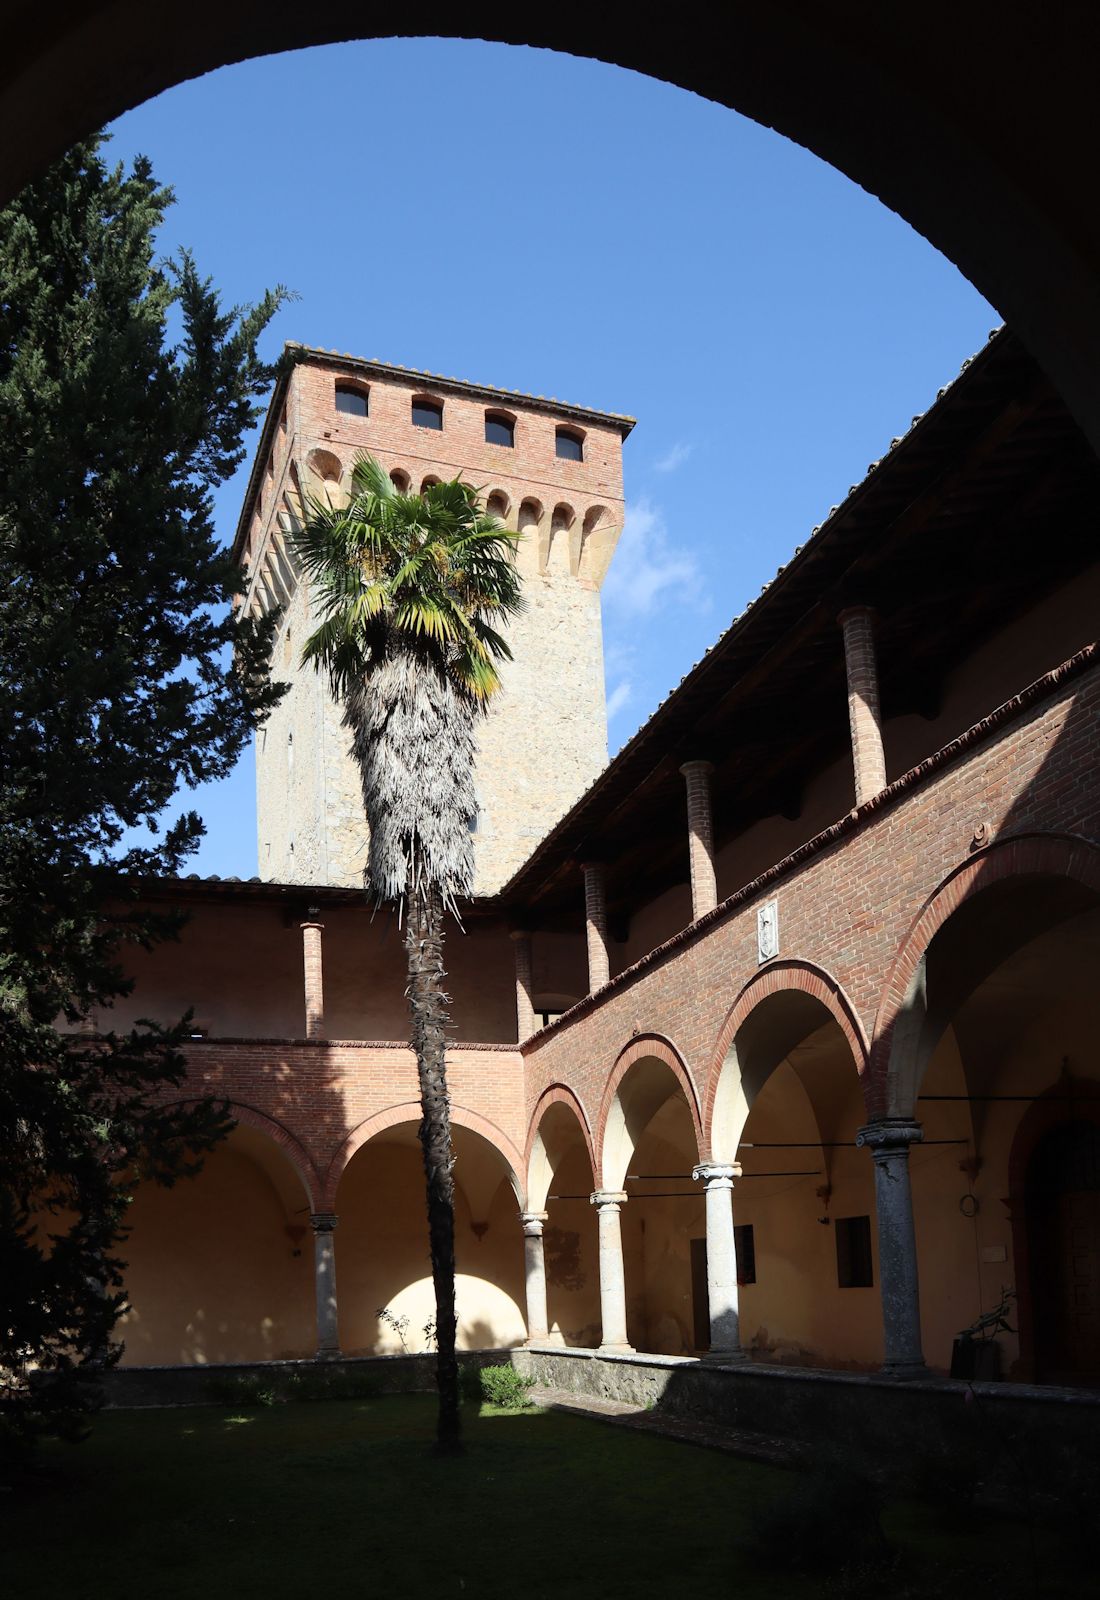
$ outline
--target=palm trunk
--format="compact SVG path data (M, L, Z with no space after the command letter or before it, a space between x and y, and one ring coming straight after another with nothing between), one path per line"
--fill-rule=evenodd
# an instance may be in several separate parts
M419 1133L425 1167L430 1249L436 1308L438 1414L437 1448L450 1453L461 1449L456 1338L453 1156L445 1063L447 999L443 986L443 905L441 893L434 887L409 894L406 945L413 1046L417 1057L422 1114Z

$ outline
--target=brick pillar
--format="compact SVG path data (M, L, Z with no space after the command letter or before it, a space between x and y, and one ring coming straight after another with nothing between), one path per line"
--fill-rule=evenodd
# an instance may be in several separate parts
M306 921L301 924L303 939L305 1014L306 1039L319 1039L324 1037L324 1016L322 970L322 947L321 936L324 924L313 921Z
M849 716L855 780L856 805L860 805L886 787L886 766L882 740L878 680L874 635L874 613L867 607L852 607L841 613L838 620L842 626L847 674Z
M532 936L526 931L513 930L510 935L513 942L515 969L517 1026L517 1038L521 1043L535 1032L535 1015L533 1005L532 966Z
M609 981L609 964L604 865L598 861L582 864L585 888L586 926L588 962L589 993L593 993Z
M680 771L686 780L690 871L693 921L714 909L717 904L710 777L714 767L708 760L694 760L681 765Z

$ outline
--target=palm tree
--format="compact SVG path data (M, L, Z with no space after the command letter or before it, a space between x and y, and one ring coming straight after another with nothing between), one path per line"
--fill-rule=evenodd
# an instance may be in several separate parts
M437 1328L438 1447L459 1449L458 1369L455 1348L453 1156L445 1065L444 915L473 891L474 854L470 820L475 813L475 723L501 685L496 663L511 654L497 627L522 609L514 536L482 509L475 490L459 479L430 486L421 494L400 493L377 460L363 455L356 460L348 504L308 499L295 542L321 620L301 656L326 672L351 734L369 830L367 893L378 903L395 904L404 917L412 1043L417 1059L422 1114L419 1135L423 1153Z

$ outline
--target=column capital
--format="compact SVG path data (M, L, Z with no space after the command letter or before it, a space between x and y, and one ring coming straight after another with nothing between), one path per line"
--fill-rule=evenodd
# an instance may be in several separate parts
M733 1179L742 1176L742 1168L740 1163L701 1162L692 1169L692 1180L703 1182L708 1189L733 1189Z
M316 1234L332 1233L338 1224L338 1216L330 1213L316 1213L310 1215L310 1222Z
M519 1220L526 1237L541 1237L543 1232L543 1226L549 1215L547 1211L524 1211L519 1213Z
M300 930L315 929L323 931L325 924L317 918L308 916L299 922L299 926Z
M590 1196L590 1203L601 1210L606 1209L618 1210L622 1204L627 1202L628 1197L625 1191L594 1191Z
M706 758L688 760L680 765L679 771L686 779L696 774L708 775L714 771L714 763Z
M892 1157L907 1156L910 1145L923 1141L923 1127L917 1120L909 1118L885 1118L869 1124L859 1129L856 1136L857 1147L870 1149L874 1159L884 1161Z
M517 942L530 939L532 935L533 930L529 928L519 927L513 927L508 929L508 937L513 941Z
M860 604L853 604L841 610L836 617L836 621L842 628L850 621L865 620L874 625L877 620L877 613L872 606Z

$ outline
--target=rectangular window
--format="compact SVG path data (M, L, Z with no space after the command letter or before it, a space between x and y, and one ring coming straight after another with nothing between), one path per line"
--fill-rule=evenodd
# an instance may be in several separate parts
M838 1284L839 1288L868 1287L873 1286L871 1235L869 1215L834 1219L837 1255Z
M753 1224L744 1224L734 1226L734 1236L737 1277L738 1285L754 1284L756 1280L755 1246Z

